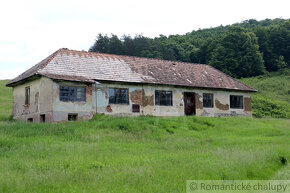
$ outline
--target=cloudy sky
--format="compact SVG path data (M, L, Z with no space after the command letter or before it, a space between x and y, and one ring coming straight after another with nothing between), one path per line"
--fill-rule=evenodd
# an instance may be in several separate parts
M141 33L145 36L154 37L160 34L166 35L173 34L181 34L202 28L206 28L230 24L253 18L259 20L267 18L282 18L286 19L290 18L290 0L284 0L177 0L173 1L169 0L148 0L144 1L132 0L62 0L24 0L12 0L6 1L2 0L0 8L0 79L9 79L13 78L43 59L55 51L60 48L66 48L78 50L88 50L90 46L94 43L95 38L98 33L104 33L109 34L113 33L118 35L129 34L133 36Z

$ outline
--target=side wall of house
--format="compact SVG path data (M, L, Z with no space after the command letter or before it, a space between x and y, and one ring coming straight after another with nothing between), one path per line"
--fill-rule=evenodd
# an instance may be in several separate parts
M77 82L63 81L54 81L53 84L53 89L52 93L53 101L53 121L56 122L68 121L68 115L71 114L77 114L77 119L79 120L90 119L96 112L96 98L94 90L95 85L93 84L89 84ZM82 102L73 102L67 101L65 102L60 100L60 86L86 87L85 88L85 90L86 100Z
M196 113L197 116L230 116L234 115L245 116L251 116L251 94L249 93L214 90L193 89L165 86L142 85L120 84L111 84L107 83L97 84L89 84L66 81L54 81L44 77L19 85L13 88L13 116L15 119L26 120L33 117L33 122L40 122L40 115L45 115L45 122L55 122L68 121L68 114L76 114L79 120L92 118L95 113L102 113L110 115L122 116L137 116L142 115L165 116L184 116L184 92L190 92L195 93ZM64 102L60 100L60 86L77 86L86 88L86 102ZM129 104L109 104L109 88L127 88L129 91ZM155 105L155 90L168 91L172 91L172 106L161 106ZM230 109L230 95L239 95L243 96L244 101L243 109ZM214 108L203 108L203 93L211 93L214 97ZM25 88L30 86L30 104L25 106ZM132 112L132 107L134 103L140 105L140 112Z
M12 114L14 119L22 120L33 119L33 122L40 122L40 115L45 115L45 120L50 123L52 119L52 99L51 95L52 91L52 80L42 77L37 79L29 81L17 86L13 87L13 109ZM25 90L28 86L30 89L30 104L25 105Z
M235 115L244 116L252 116L251 107L251 94L244 92L233 92L216 90L196 89L190 89L177 87L163 86L140 85L113 84L103 83L96 86L97 108L97 113L104 113L110 115L117 115L134 116L143 115L166 116L184 116L184 92L191 92L195 93L196 113L197 116L231 116ZM109 95L108 88L129 88L129 104L109 104ZM161 106L155 105L155 90L172 91L172 106ZM243 96L244 101L243 109L230 109L230 95L239 95ZM215 107L211 108L203 108L203 93L209 93L213 94L214 98L213 102ZM132 113L132 104L140 104L140 113Z

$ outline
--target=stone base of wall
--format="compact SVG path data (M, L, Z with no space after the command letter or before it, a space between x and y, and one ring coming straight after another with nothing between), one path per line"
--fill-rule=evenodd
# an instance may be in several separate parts
M45 117L45 122L52 122L53 118L52 120L53 115L52 117L52 112L50 111L51 112L36 113L30 114L26 114L16 117L17 116L13 117L13 119L18 120L24 121L28 121L28 119L33 119L33 123L34 122L38 123L41 122L41 115L44 115Z
M28 119L32 118L34 123L35 122L37 123L41 122L41 118L40 117L41 115L45 115L45 122L64 122L68 121L68 113L77 114L77 121L88 120L92 119L95 113L93 112L62 112L58 111L56 112L50 112L31 114L27 115L23 115L20 117L14 117L15 121L16 120L28 121ZM199 115L196 116L211 117L228 117L237 116L246 117L250 117L253 115L252 114L246 112L242 114L234 113L236 112L226 113L209 113L205 111L204 111ZM104 114L116 117L137 117L142 115L143 114L137 113L120 113L116 114L104 113ZM158 116L161 117L167 117L164 115L165 116L160 115Z

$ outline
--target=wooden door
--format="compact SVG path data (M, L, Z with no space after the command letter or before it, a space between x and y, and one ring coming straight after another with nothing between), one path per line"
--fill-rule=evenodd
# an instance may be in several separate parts
M184 95L184 107L185 115L195 115L196 111L195 102L195 93L189 92L185 92Z

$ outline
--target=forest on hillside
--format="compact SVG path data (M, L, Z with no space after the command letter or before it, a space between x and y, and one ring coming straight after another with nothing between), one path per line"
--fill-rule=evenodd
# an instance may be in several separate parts
M161 35L155 38L151 38L140 35L133 37L124 34L121 38L116 35L98 34L95 42L88 51L95 52L144 57L155 58L178 61L207 64L212 66L236 78L248 77L260 75L270 72L281 70L290 67L290 19L267 19L260 21L252 19L230 25L198 30L187 33L184 35L171 35L167 36Z

